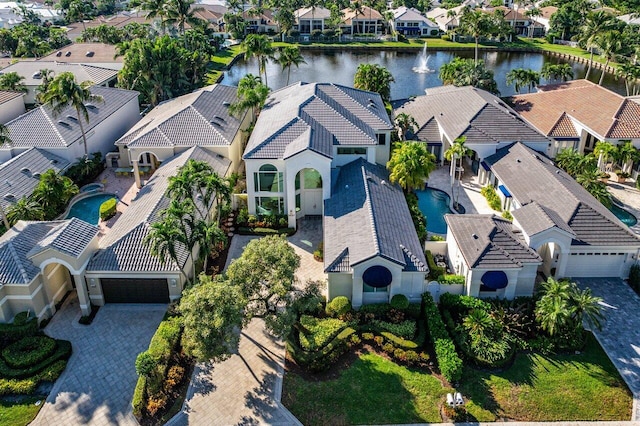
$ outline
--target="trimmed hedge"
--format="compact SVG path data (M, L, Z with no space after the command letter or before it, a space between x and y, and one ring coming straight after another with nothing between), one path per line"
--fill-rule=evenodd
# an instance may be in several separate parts
M354 328L348 327L343 330L330 342L320 350L309 352L304 350L291 338L287 340L286 345L288 351L297 364L307 367L311 370L317 372L325 370L331 366L339 357L347 351L351 337L356 331Z
M362 314L373 314L375 318L379 319L386 318L388 312L392 309L390 304L386 303L380 304L371 304L363 305L359 308L358 312Z
M327 303L325 311L328 316L335 317L339 317L347 313L352 310L352 306L350 300L345 296L337 296L328 303Z
M279 229L265 228L259 228L239 227L237 233L240 235L260 235L258 236L271 235L284 234L288 236L292 235L297 231L293 228L283 228Z
M481 188L481 193L486 199L488 203L489 207L496 211L502 211L502 205L501 200L496 191L494 187L490 185Z
M132 404L133 412L134 416L139 419L143 416L146 405L147 396L146 395L146 386L147 380L145 376L139 376L137 381L132 400Z
M428 278L432 280L436 280L440 276L446 273L446 269L442 267L437 266L432 254L429 250L425 250L425 255L427 263L429 270Z
M445 327L437 307L434 302L432 297L428 292L423 294L423 299L425 319L430 338L434 346L437 361L442 375L450 382L458 381L461 378L463 370L463 363L456 351L455 346Z
M396 348L405 349L405 350L410 349L416 349L420 346L416 342L402 338L397 336L392 333L383 331L383 332L379 333L388 341L393 344Z
M105 220L109 219L115 215L116 213L117 202L116 198L111 198L101 203L99 210L100 219Z
M29 367L38 364L50 356L56 350L56 344L55 340L47 336L30 336L22 339L9 345L2 350L2 356L9 367L16 369L20 369Z
M381 331L386 331L394 334L405 339L411 339L415 336L416 330L416 325L415 321L409 320L396 324L380 320L373 320L370 324L377 328Z
M29 378L42 371L59 360L66 360L71 356L72 348L70 341L58 340L56 343L56 350L47 358L35 365L25 368L18 369L10 367L4 360L0 359L0 376L8 379Z
M461 275L451 274L444 274L439 276L437 280L439 284L456 285L461 285L465 284L465 277Z
M37 318L33 317L28 319L26 317L27 312L23 312L16 315L13 323L9 324L0 324L0 347L2 347L25 337L32 336L38 332L38 325Z
M306 351L314 351L322 348L325 346L339 334L347 325L343 320L331 318L321 319L303 314L300 319L300 324L309 332L299 332L299 338L300 346Z
M401 294L397 294L392 297L392 298L390 302L391 307L395 309L398 309L403 310L407 309L409 305L409 301L407 297L405 295Z
M0 396L15 394L22 395L30 395L34 393L36 389L39 382L38 377L33 377L26 379L4 379L0 378Z

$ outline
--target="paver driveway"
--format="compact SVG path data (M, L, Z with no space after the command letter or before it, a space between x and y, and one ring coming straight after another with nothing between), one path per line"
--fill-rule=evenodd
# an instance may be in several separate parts
M640 298L623 280L616 278L583 278L576 281L580 288L591 288L593 294L602 298L603 313L605 317L601 330L593 330L594 334L613 363L618 370L633 394L634 400L634 415L632 420L640 419L638 399L640 398L640 315Z
M77 297L73 292L62 308L54 317L45 330L46 334L56 338L72 341L73 354L63 375L59 378L41 410L32 425L73 425L88 424L101 426L115 424L125 424L138 425L132 414L130 404L137 378L134 364L137 354L146 349L166 310L166 305L124 305L112 304L101 307L92 324L88 326L79 325L77 321L80 315Z

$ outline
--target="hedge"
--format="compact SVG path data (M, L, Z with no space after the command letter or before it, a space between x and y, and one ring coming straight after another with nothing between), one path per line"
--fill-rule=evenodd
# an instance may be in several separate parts
M423 294L424 309L426 324L430 338L434 346L437 361L442 375L450 382L458 381L461 378L463 370L463 363L456 351L455 346L445 327L437 307L434 302L432 297L428 292Z
M425 250L425 255L427 263L429 270L428 278L432 280L436 279L440 276L446 273L446 268L437 266L432 254L429 250Z
M25 320L26 312L16 315L13 324L0 324L0 346L4 346L28 336L32 336L38 332L38 324L36 316L27 320Z
M456 285L461 285L465 284L465 277L461 275L451 274L444 274L439 276L437 280L439 284Z
M239 227L237 233L240 235L257 235L261 236L266 235L270 235L285 234L288 236L292 235L297 231L293 228L280 228L282 229L263 228Z
M72 348L70 341L58 340L56 342L56 349L51 356L36 364L27 368L15 369L17 368L11 368L4 360L0 359L0 376L8 379L21 378L28 378L42 371L59 360L66 360L71 356Z
M326 314L332 317L339 317L347 313L352 310L352 306L350 300L345 296L337 296L328 303L325 310Z
M371 304L363 305L359 308L359 312L363 314L373 314L377 319L386 318L387 314L391 308L391 305L387 303L383 303L381 304Z
M146 405L146 384L147 380L145 376L139 376L137 381L132 400L133 415L137 418L141 418L144 412Z
M370 324L376 327L381 331L385 331L390 332L405 339L411 339L415 336L416 330L416 325L415 321L409 320L396 324L380 320L373 320Z
M56 344L55 340L47 336L30 336L22 339L9 345L2 350L2 356L9 367L17 369L27 368L40 363L52 355L56 348Z
M100 220L106 220L112 217L116 214L117 201L116 198L111 198L101 203L99 210Z
M494 187L490 185L481 188L481 193L487 200L489 207L497 211L502 211L502 204L500 198L496 192Z
M287 350L298 365L307 367L313 371L322 371L327 369L337 360L339 356L346 352L349 340L356 331L352 327L348 327L343 330L330 342L320 350L309 352L303 350L300 346L293 338L289 338L286 343Z
M313 351L320 350L335 338L347 325L343 320L331 318L321 319L311 316L303 315L300 319L301 325L309 332L299 332L299 338L300 346L306 351Z
M0 378L0 396L11 395L9 394L29 395L33 394L35 391L39 382L38 377L33 377L26 379L4 379Z
M399 337L389 332L381 332L380 334L388 341L393 344L396 348L405 349L405 350L410 349L417 349L419 345L416 342Z

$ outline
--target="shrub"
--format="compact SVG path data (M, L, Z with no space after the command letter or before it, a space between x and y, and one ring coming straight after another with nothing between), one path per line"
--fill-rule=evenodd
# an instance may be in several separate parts
M432 254L429 250L425 250L425 255L429 271L428 277L433 280L437 279L441 275L442 275L446 272L445 268L437 266Z
M116 214L117 200L114 198L110 198L101 204L99 209L100 219L102 220L106 220L112 217Z
M362 333L362 339L365 340L370 341L374 339L374 335L373 333L365 332L366 333Z
M290 236L295 233L295 228L284 228L278 229L255 227L257 228L243 227L239 227L237 232L241 235L271 235L284 234ZM249 223L251 223L251 216L249 216Z
M414 226L416 230L419 240L421 244L425 242L427 237L427 218L420 209L418 205L418 199L416 194L411 192L406 194L405 195L406 200Z
M388 313L391 308L391 305L387 303L381 304L372 304L364 305L359 308L359 312L365 315L368 314L372 314L377 319L381 319L386 318Z
M405 361L407 360L406 356L406 352L402 349L401 349L398 348L393 351L393 357L398 360L401 361Z
M636 181L635 185L637 189L640 189L640 178L638 179L636 179Z
M409 317L416 320L419 318L421 310L421 304L419 303L410 303L408 307L405 310L405 314Z
M351 311L352 308L350 300L345 296L337 296L328 303L326 307L326 315L333 317L339 317L346 314L347 312Z
M390 322L394 324L398 324L404 321L405 319L405 315L403 311L396 309L392 309L388 312L387 317L389 321Z
M162 394L158 395L148 397L146 408L149 415L153 416L159 411L164 408L167 402L167 397Z
M493 187L494 186L488 185L481 189L481 193L487 200L489 207L497 211L502 211L502 204L500 198Z
M392 343L385 343L382 347L383 351L389 354L392 354L396 350Z
M67 364L67 360L58 360L43 370L38 376L41 381L46 381L53 382L59 378L59 377L66 368Z
M137 355L135 362L135 366L136 372L139 376L150 376L154 371L157 367L157 361L150 355L148 351L145 351Z
M348 348L347 342L349 342L351 337L355 332L355 329L346 326L334 339L321 349L313 352L305 351L298 345L296 341L290 338L286 343L287 351L298 364L316 372L325 370L331 366Z
M317 249L314 251L313 255L315 260L319 261L323 261L323 252L324 254L323 242L320 242L318 245Z
M307 351L315 351L323 348L337 336L340 332L346 328L346 324L343 320L333 318L321 319L303 314L300 319L300 324L307 330L299 333L299 339L301 348Z
M55 351L46 358L38 363L24 368L11 368L4 360L0 359L0 377L20 379L21 378L31 378L59 360L66 360L71 356L72 350L71 343L63 340L58 340L56 343Z
M381 336L375 336L374 339L375 343L379 346L382 346L384 342L384 338Z
M19 340L25 337L32 336L38 331L38 323L36 317L26 319L27 312L17 314L12 324L0 324L0 347L4 346L11 343Z
M19 379L6 379L0 378L0 396L11 395L9 394L26 395L30 395L34 393L38 384L37 378Z
M431 296L428 292L423 294L423 302L425 318L430 337L435 349L437 361L442 374L450 383L460 379L463 371L463 365L462 361L456 352L454 343L447 332L437 307L433 301Z
M336 34L335 29L329 28L322 30L322 35L325 37L330 38L335 37Z
M384 321L378 320L372 321L372 325L382 331L387 331L406 339L410 339L414 337L416 330L416 323L413 321L405 321L399 324L395 324Z
M173 365L169 370L165 382L165 391L170 392L183 381L185 373L185 369L178 365Z
M133 412L134 416L139 419L143 416L146 405L146 384L147 380L145 376L139 376L137 381L132 400L132 404Z
M413 341L402 338L397 336L392 333L388 332L381 332L381 335L389 342L393 344L396 348L407 349L416 349L419 345Z
M356 335L358 334L353 334L352 336L351 334L350 344L353 345L357 345L361 343L361 340L359 336Z
M301 34L300 33L299 31L294 29L290 29L287 34L290 37L297 37Z
M405 310L409 305L409 301L407 297L405 295L401 294L397 294L392 297L390 304L392 308L401 310Z
M443 236L437 235L433 235L430 237L430 241L445 241L445 238Z
M47 336L33 336L26 337L16 342L11 344L2 350L2 355L7 364L11 367L16 369L29 367L38 364L47 358L55 351L56 345L55 340Z
M451 37L449 35L445 34L444 33L441 37L442 40L445 41L450 41L451 39Z
M505 220L506 219L510 221L513 221L513 217L510 211L505 210L505 211L502 212L502 216Z
M440 276L439 276L437 280L439 284L456 285L460 285L465 284L465 277L461 275L449 274L444 274Z
M316 29L311 31L310 36L316 38L322 36L323 34L322 30Z
M414 364L419 362L420 361L420 357L416 351L412 350L406 350L405 355L406 361L410 364Z
M248 223L249 215L248 210L246 207L239 209L237 217L237 223L243 225Z

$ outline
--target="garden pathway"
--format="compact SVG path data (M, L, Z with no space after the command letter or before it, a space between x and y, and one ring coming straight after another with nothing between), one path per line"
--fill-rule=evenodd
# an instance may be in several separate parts
M265 332L263 320L255 319L241 333L238 353L221 363L202 363L197 365L191 380L183 410L166 424L172 426L192 424L197 425L211 424L220 425L254 425L259 424L282 425L300 425L299 421L280 403L284 370L285 350L284 342L271 336ZM298 233L289 238L289 242L301 257L301 265L296 274L301 286L309 279L325 279L322 263L313 260L313 252L322 238L322 221L317 219L299 221ZM247 243L256 237L235 235L232 240L225 270L232 260L240 256Z
M640 397L640 318L638 314L640 310L640 298L623 280L616 278L584 278L576 280L580 288L591 288L594 295L602 298L603 312L605 319L601 330L592 330L595 336L627 384L634 397L634 407L633 420L640 419L640 405L638 401Z
M91 325L85 326L78 323L81 314L76 293L73 291L45 329L45 333L52 337L72 341L73 353L64 372L56 382L47 399L32 425L73 425L88 424L100 426L113 425L138 425L131 412L131 401L137 378L134 365L136 356L146 349L166 310L168 305L151 304L147 305L131 305L111 304L101 307Z

